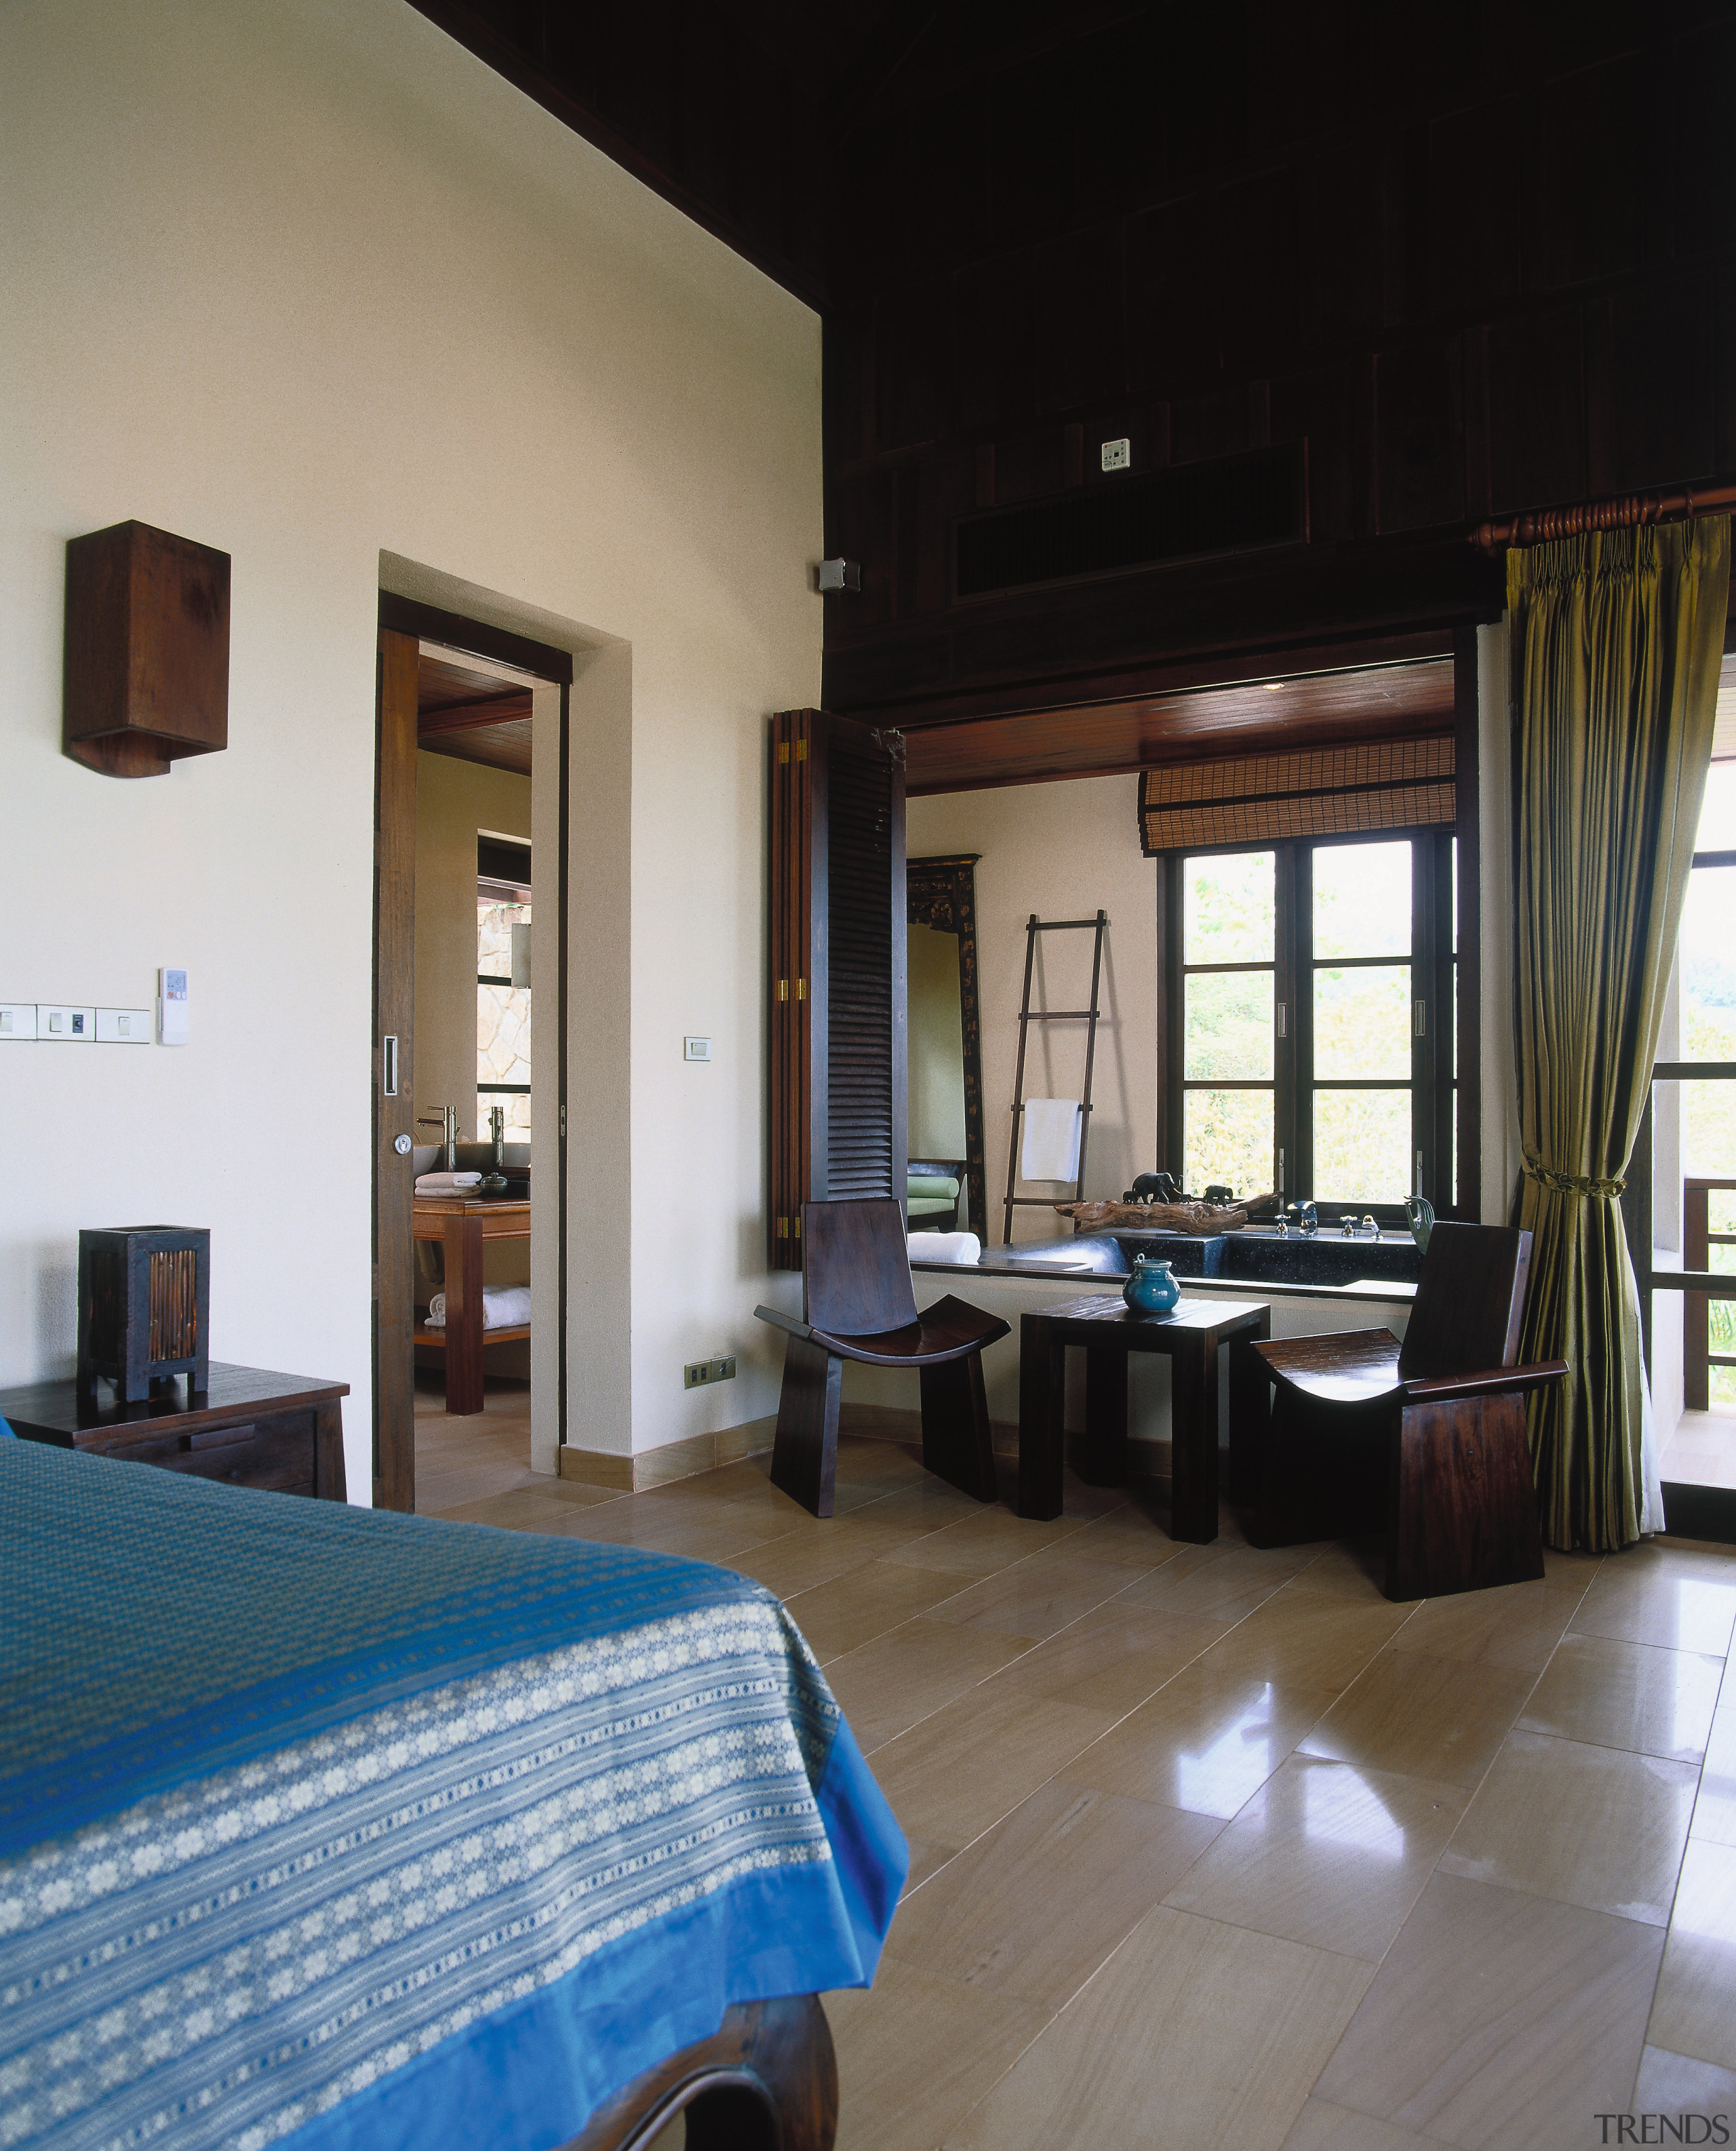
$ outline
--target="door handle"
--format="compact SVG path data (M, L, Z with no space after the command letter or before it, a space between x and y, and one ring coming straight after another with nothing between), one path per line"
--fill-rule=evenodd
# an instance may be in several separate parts
M395 1138L394 1149L400 1156L409 1156L412 1148L412 1138L407 1133L401 1133Z
M397 1035L385 1035L382 1039L382 1095L388 1097L397 1096L399 1091L398 1065L399 1040Z

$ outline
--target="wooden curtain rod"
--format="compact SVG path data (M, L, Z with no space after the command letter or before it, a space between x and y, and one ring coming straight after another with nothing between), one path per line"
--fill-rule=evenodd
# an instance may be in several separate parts
M1470 541L1491 554L1507 544L1529 545L1576 536L1589 531L1632 527L1673 520L1702 513L1736 508L1736 483L1728 483L1658 493L1629 494L1574 506L1526 514L1504 521L1485 521L1471 534Z

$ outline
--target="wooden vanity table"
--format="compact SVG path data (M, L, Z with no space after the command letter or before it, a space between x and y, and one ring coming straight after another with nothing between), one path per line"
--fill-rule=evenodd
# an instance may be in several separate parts
M531 1204L529 1199L417 1197L412 1205L412 1236L416 1240L437 1243L443 1246L446 1320L444 1329L417 1328L413 1334L417 1344L442 1346L445 1352L445 1409L448 1414L474 1415L483 1410L483 1345L529 1339L529 1324L483 1331L483 1252L486 1241L529 1237Z

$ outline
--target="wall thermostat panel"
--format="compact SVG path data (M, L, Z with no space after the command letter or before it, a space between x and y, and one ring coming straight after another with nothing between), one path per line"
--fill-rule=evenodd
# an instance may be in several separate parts
M96 1035L96 1011L94 1007L39 1004L36 1010L38 1040L55 1042L94 1042Z
M147 1045L152 1042L152 1014L149 1009L99 1008L96 1011L96 1036L99 1042L114 1042Z
M188 1043L190 1008L188 973L182 969L164 968L159 969L159 987L157 1010L159 1039L164 1045L183 1045Z

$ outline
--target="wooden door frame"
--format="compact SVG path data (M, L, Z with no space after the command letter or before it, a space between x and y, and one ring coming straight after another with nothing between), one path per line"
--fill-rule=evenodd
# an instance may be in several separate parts
M556 765L558 842L554 874L557 964L554 1020L557 1134L557 1420L559 1441L564 1445L568 1422L567 1368L568 1248L567 1096L569 939L569 702L574 670L570 652L382 590L379 595L376 725L372 1083L373 1106L372 1270L373 1497L375 1506L413 1511L415 1501L411 1212L414 1164L394 1148L399 1135L414 1136L413 1064L417 669L423 641L510 666L560 688ZM384 1039L397 1038L397 1095L387 1095Z

